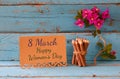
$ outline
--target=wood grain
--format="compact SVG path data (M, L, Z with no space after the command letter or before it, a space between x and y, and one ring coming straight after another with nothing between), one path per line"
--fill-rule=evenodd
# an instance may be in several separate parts
M0 73L0 79L53 79L104 79L120 79L120 48L120 18L119 13L120 15L120 0L0 0ZM46 35L65 35L67 39L66 41L67 43L67 57L69 65L68 67L45 68L34 69L21 69L19 65L19 37L22 36L43 36ZM89 32L94 30L92 26L91 28L80 29L74 25L75 19L74 21L74 17L76 14L77 10L84 8L90 8L94 6L98 6L103 11L107 7L110 9L111 19L106 21L102 29L103 33L103 35L106 39L109 44L110 41L113 45L113 50L117 50L117 59L113 61L106 60L106 61L100 58L100 56L97 60L98 64L97 66L90 66L93 61L94 56L98 53L98 49L95 45L96 41L97 42L98 38L94 38L90 35L92 34ZM88 49L88 53L86 57L89 66L83 68L75 66L70 65L71 62L73 49L71 44L71 40L76 38L77 37L81 37L86 38L90 41L90 45ZM50 32L48 33L45 32Z
M98 40L97 36L95 39L91 34L92 33L0 33L0 60L19 60L19 37L22 36L36 36L51 35L62 35L66 36L67 47L67 51L68 61L71 61L72 57L73 48L72 47L71 41L77 37L80 37L85 38L89 40L90 40L90 44L88 49L88 53L86 57L87 60L93 60L94 56L98 53L98 48L96 47L96 43ZM103 36L104 37L106 38L108 44L110 41L113 45L113 50L116 50L117 52L117 59L115 60L120 60L120 54L119 50L120 51L119 47L120 43L120 40L117 39L120 39L120 33L104 33ZM101 60L99 57L98 60Z
M17 5L22 4L31 4L29 5L34 4L99 4L108 3L106 4L111 3L120 3L120 1L118 0L101 0L103 1L99 0L0 0L0 4L3 5L7 4L8 5L13 4L11 5L15 4L19 4Z
M100 78L107 79L113 79L111 78L119 79L120 77L120 66L99 66L99 63L98 66L93 66L81 67L73 66L63 67L47 68L41 68L37 69L33 68L29 69L23 69L19 67L16 67L13 65L18 64L20 63L18 62L11 62L9 65L11 65L11 67L0 67L0 71L3 73L0 73L0 78L29 78L27 79L36 78L34 79L38 78L53 79L51 78L55 79L53 78L61 79L59 78L66 79L70 78L72 79L80 78L84 78L87 79L85 78L93 79L91 78L100 79ZM4 65L8 65L9 61L8 63L8 61L4 62L0 61L0 63L2 63ZM14 71L15 72L10 72L10 70ZM72 73L68 73L68 71L70 72ZM101 62L104 64L106 63ZM117 61L116 63L118 63ZM108 73L109 72L111 73Z
M80 28L74 25L75 20L74 18L77 12L77 10L84 8L91 8L95 5L62 5L42 5L37 7L35 6L1 6L0 9L0 32L34 32L80 32L84 32L85 30L90 31L94 30L94 28L93 26L89 28L84 29L80 29ZM115 5L108 5L110 6L102 5L98 5L99 8L101 8L101 10L105 10L108 7L110 9L111 19L107 20L102 28L102 31L107 32L112 31L116 32L120 32L120 23L119 25L120 19L120 15L119 17L120 11L120 7Z

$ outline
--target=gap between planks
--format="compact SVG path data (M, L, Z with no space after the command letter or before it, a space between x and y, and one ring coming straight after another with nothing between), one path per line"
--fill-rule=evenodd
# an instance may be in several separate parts
M0 78L7 78L5 77L14 78L112 78L110 77L116 78L120 78L120 76L98 76L93 74L92 76L0 76Z
M97 66L120 66L120 64L97 64ZM0 65L0 67L20 67L20 65ZM85 67L94 66L94 64L87 64L87 66ZM67 65L69 66L73 66L75 65L69 64ZM66 65L66 67L67 67L67 66ZM76 65L76 67L77 67L77 66ZM39 68L39 67L38 66L38 68Z
M11 4L13 3L9 4L1 4L0 2L0 6L25 6L23 5L30 6L36 6L49 5L114 5L119 6L120 4L120 3L89 3L87 4L83 3L73 4L69 4L61 3L63 4L53 3L21 3Z
M86 32L88 31L84 31L74 32L69 32L65 31L64 33L64 31L60 32L14 32L8 31L10 32L0 32L0 34L85 34L89 36L92 36L92 31ZM103 33L101 34L114 34L112 33L116 34L120 34L120 31L102 31Z

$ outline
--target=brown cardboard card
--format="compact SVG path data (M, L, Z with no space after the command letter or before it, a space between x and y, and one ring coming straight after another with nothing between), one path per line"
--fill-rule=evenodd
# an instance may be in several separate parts
M20 63L21 67L50 67L61 66L65 66L67 65L66 50L66 40L65 36L23 36L25 37L20 37Z

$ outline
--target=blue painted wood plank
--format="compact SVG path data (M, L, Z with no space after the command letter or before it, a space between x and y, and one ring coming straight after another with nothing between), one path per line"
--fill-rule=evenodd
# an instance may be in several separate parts
M22 36L37 36L52 35L62 35L66 36L67 46L67 51L68 61L71 61L73 48L72 49L71 40L76 38L77 37L82 37L86 38L90 40L90 44L88 49L88 53L86 57L87 60L93 60L94 56L97 54L98 50L97 46L96 48L96 43L98 40L98 38L94 38L91 34L92 33L0 33L0 60L19 60L19 37ZM117 51L117 59L115 60L120 60L120 51L119 53L120 49L119 47L120 43L120 40L117 39L120 39L120 33L104 33L103 35L106 39L109 44L110 41L113 45L113 49ZM101 60L99 57L98 60Z
M51 76L48 77L44 76L36 77L36 76L32 78L29 78L29 75L28 77L24 77L24 78L20 76L14 76L16 77L12 76L2 76L0 79L27 79L25 78L30 79L69 79L67 78L72 79L94 79L92 78L97 79L120 79L120 78L115 76L112 76L108 77L110 76L104 77L78 77L80 76L74 77L65 77L63 76L64 77L59 76L61 77L54 77L56 76L50 77Z
M20 67L20 62L18 61L0 61L0 67ZM120 66L120 61L97 61L97 66ZM87 61L88 63L87 62L87 67L91 67L93 63L93 61ZM72 64L70 63L68 63L68 66L72 66Z
M25 3L30 4L38 4L38 3L42 4L40 3L45 4L89 4L93 3L91 4L98 3L120 3L120 1L118 0L101 0L103 1L99 0L1 0L1 3L0 4L27 4Z
M94 6L94 5L62 5L44 5L39 7L33 6L2 6L0 9L0 32L76 32L88 30L88 31L93 30L94 30L94 28L80 29L76 26L74 24L75 20L74 17L76 14L77 10L84 8L90 8ZM120 15L119 17L120 11L120 7L115 5L110 5L108 6L109 7L111 15L111 18L114 20L110 20L106 21L102 29L102 31L120 31L119 26L120 28L120 23L119 25L120 19ZM103 10L105 10L106 9L106 5L97 5Z
M100 65L96 66L92 66L82 67L72 66L62 67L46 68L40 68L34 69L36 68L27 69L23 69L19 67L17 67L11 64L11 67L0 67L0 71L3 73L0 73L0 77L3 78L1 77L6 78L4 77L13 78L59 78L57 79L61 78L64 79L62 78L68 79L69 77L72 78L97 78L95 79L100 78L106 78L104 79L111 78L120 78L120 66L98 66ZM2 61L0 61L1 63L5 63ZM11 70L15 72L13 72L9 71ZM13 63L17 63L19 62L15 62ZM8 60L7 62L9 63Z
M0 32L10 32L8 33L13 32L30 32L39 33L44 32L42 33L49 32L55 33L58 32L89 32L95 30L94 26L87 28L80 29L79 27L74 25L75 19L74 21L73 17L69 18L65 18L61 17L57 18L6 18L2 17L4 18L0 18ZM101 30L104 32L111 32L109 31L113 32L111 31L116 32L120 32L120 31L119 27L120 29L119 21L114 21L112 26L109 26L110 21L109 21L107 22L103 25L103 26Z

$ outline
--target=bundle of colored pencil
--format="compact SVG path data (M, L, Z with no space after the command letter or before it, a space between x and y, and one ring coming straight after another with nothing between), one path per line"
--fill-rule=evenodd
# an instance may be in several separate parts
M73 50L74 48L72 60L72 64L77 65L82 67L86 66L86 58L85 58L87 51L87 49L89 45L89 40L82 38L76 38L76 40L72 40Z

